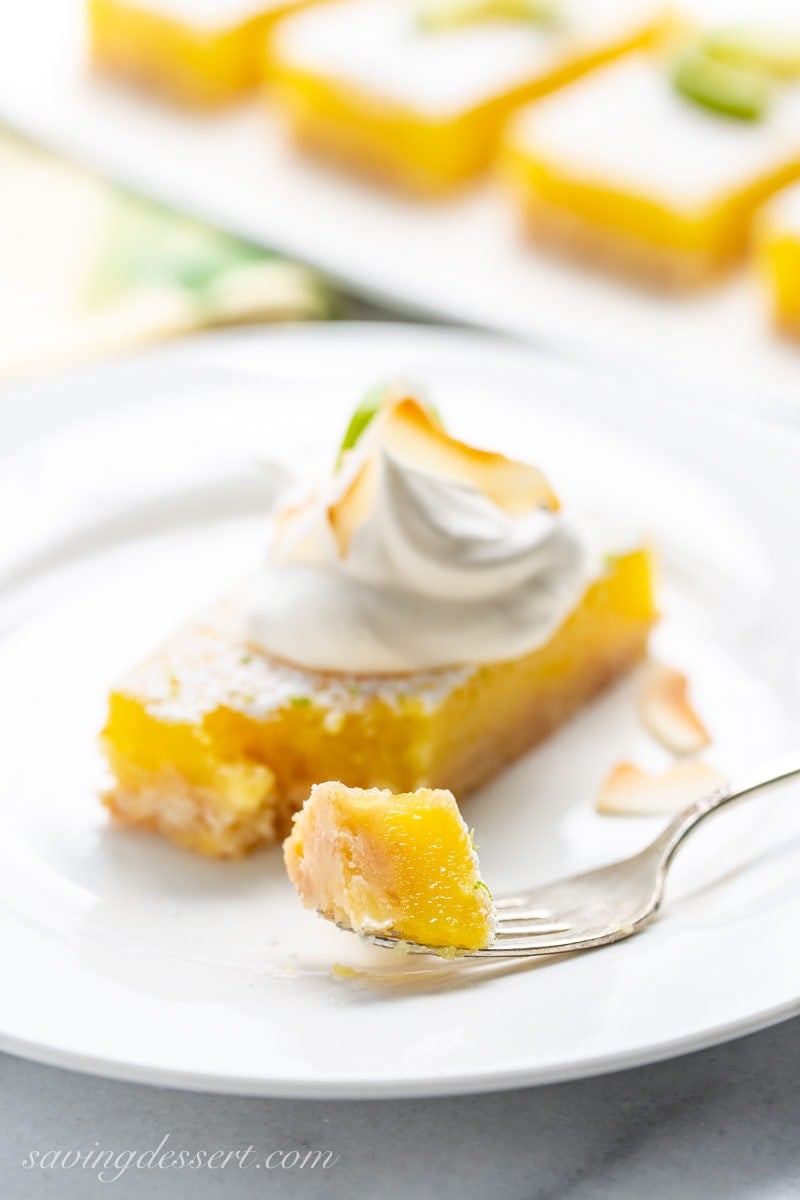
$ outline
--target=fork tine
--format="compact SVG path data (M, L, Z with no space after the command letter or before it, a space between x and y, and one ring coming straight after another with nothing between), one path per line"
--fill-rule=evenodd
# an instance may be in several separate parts
M527 936L535 936L568 932L571 927L567 924L555 922L547 923L519 923L507 924L504 920L498 924L495 934L496 938L506 939Z
M525 957L535 957L540 955L557 954L572 945L568 940L558 942L554 940L549 943L543 938L541 945L527 937L518 941L504 938L483 949L458 951L456 957L465 959ZM405 942L401 939L379 935L373 935L366 938L371 944L387 949L395 949L399 945L404 945L406 953L425 955L437 955L441 952L434 946Z
M526 935L518 938L510 937L496 938L492 945L480 953L489 953L504 954L508 952L519 954L528 954L534 957L541 954L547 954L563 952L572 949L578 944L584 944L575 935L568 932L564 932L538 936L534 935Z
M532 958L566 952L575 947L575 941L567 937L557 937L543 938L539 940L527 937L518 941L511 939L498 939L490 946L481 950L467 952L468 957L528 957Z
M552 915L547 909L539 908L532 908L527 897L523 895L512 895L495 898L494 903L497 911L502 912L513 910L524 910L526 916L535 917L546 917Z
M504 922L511 921L522 920L545 921L552 920L554 916L553 912L538 908L524 907L515 908L507 907L498 909L495 905L498 912L499 919Z

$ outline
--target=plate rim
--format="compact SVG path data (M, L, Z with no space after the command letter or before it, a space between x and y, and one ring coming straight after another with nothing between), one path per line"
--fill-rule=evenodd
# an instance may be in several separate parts
M725 1023L696 1035L671 1039L643 1051L583 1059L580 1063L558 1066L545 1070L527 1067L463 1076L447 1075L425 1079L384 1081L360 1079L320 1082L277 1077L269 1081L234 1075L223 1076L136 1063L119 1057L112 1058L47 1046L0 1031L0 1051L28 1061L119 1082L169 1088L192 1093L319 1101L413 1099L476 1095L569 1083L653 1065L729 1043L800 1016L800 997L771 1007L750 1018Z

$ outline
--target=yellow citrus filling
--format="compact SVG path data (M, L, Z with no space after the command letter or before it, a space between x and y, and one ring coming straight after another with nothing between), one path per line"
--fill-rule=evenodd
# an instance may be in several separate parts
M166 92L187 103L200 105L222 103L236 97L256 84L259 78L263 41L269 27L285 13L298 7L297 0L290 0L266 14L257 15L228 28L207 31L124 0L88 0L90 51L95 64L105 70L128 77Z
M378 96L365 94L339 80L299 68L281 57L278 47L268 39L265 75L269 86L268 95L284 112L295 137L301 143L410 190L435 196L484 171L493 157L503 125L514 108L551 92L601 65L650 42L661 29L661 22L616 43L571 57L552 70L449 119L434 119Z
M699 272L710 275L745 253L748 245L753 213L771 194L797 177L800 163L793 163L765 175L739 190L693 211L676 209L651 198L627 192L610 184L603 185L561 172L555 164L528 154L521 146L509 145L504 150L501 169L527 212L534 232L539 219L546 219L548 213L563 213L597 232L639 243L645 250L649 247L666 260L674 259L679 269L682 260L699 260Z
M283 848L287 870L304 903L332 920L360 933L382 933L434 947L476 949L488 946L493 934L493 908L489 892L481 879L470 835L450 791L424 789L399 795L387 791L351 789L335 782L314 786Z
M283 702L257 718L239 707L236 695L193 720L168 719L149 698L123 686L112 693L102 742L115 778L107 803L123 820L154 826L176 840L208 854L236 854L285 834L288 817L320 779L339 779L351 787L387 787L402 793L422 786L449 787L462 797L564 722L570 714L644 655L655 612L651 561L647 550L638 550L615 559L587 591L578 606L546 644L519 659L476 667L434 699L409 687L390 703L379 695L366 695L351 707L335 708L313 693ZM183 828L131 812L129 799L148 789L169 799L178 784L196 792L215 820ZM277 812L276 829L264 831L264 815ZM224 818L231 828L215 833L215 822ZM175 683L177 701L183 686L178 672ZM358 678L348 686L358 692Z
M800 337L800 232L782 231L771 227L767 221L761 232L759 239L759 255L761 268L768 286L776 324L787 332Z

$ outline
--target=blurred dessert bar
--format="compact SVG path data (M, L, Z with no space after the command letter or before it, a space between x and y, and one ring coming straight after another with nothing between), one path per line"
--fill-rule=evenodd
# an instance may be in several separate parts
M301 6L306 0L88 0L90 53L93 64L102 70L152 88L190 105L214 105L234 99L257 83L264 37L271 24L288 11Z
M514 107L550 92L604 63L651 41L664 25L664 4L646 0L462 0L337 0L279 22L268 41L267 72L271 93L300 143L402 187L427 194L438 194L480 173L490 163L504 122Z
M609 66L537 106L526 107L513 117L505 137L501 166L536 242L666 286L683 287L706 283L747 252L755 211L772 193L800 177L800 5L766 4L700 6L702 20L667 53L640 53ZM729 23L715 23L721 13Z
M757 239L760 263L769 291L774 321L779 329L800 338L800 183L781 192L767 205L760 221Z

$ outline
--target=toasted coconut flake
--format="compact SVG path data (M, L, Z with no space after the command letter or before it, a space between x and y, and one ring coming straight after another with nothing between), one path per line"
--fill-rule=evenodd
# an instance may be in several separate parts
M423 469L474 485L501 508L512 515L520 515L539 507L558 510L559 502L542 472L536 467L509 459L498 453L478 449L451 437L419 402L409 397L396 402L388 411L380 430L384 443L389 450Z
M278 550L286 540L290 538L298 523L302 521L304 517L313 512L317 501L317 493L311 493L302 499L285 505L276 512L273 520L272 541L272 547L274 551Z
M664 747L676 755L683 756L696 753L710 744L711 739L707 729L691 704L688 693L689 684L686 676L678 670L660 663L653 663L648 666L638 694L638 712L643 725Z
M701 797L709 794L727 782L724 776L714 768L700 761L678 762L662 774L650 774L631 762L622 762L613 767L602 785L595 802L596 810L602 814L628 816L672 815Z
M536 508L558 509L559 503L542 472L535 467L509 459L502 455L472 447L449 436L430 409L412 396L403 395L387 400L361 439L364 444L363 460L343 492L328 508L328 518L341 558L347 555L354 534L367 518L375 498L379 452L383 448L421 469L472 485L512 516L522 515Z
M365 459L342 494L328 509L328 519L337 544L339 556L343 558L347 555L353 535L367 517L374 501L377 471L377 461L373 456Z

